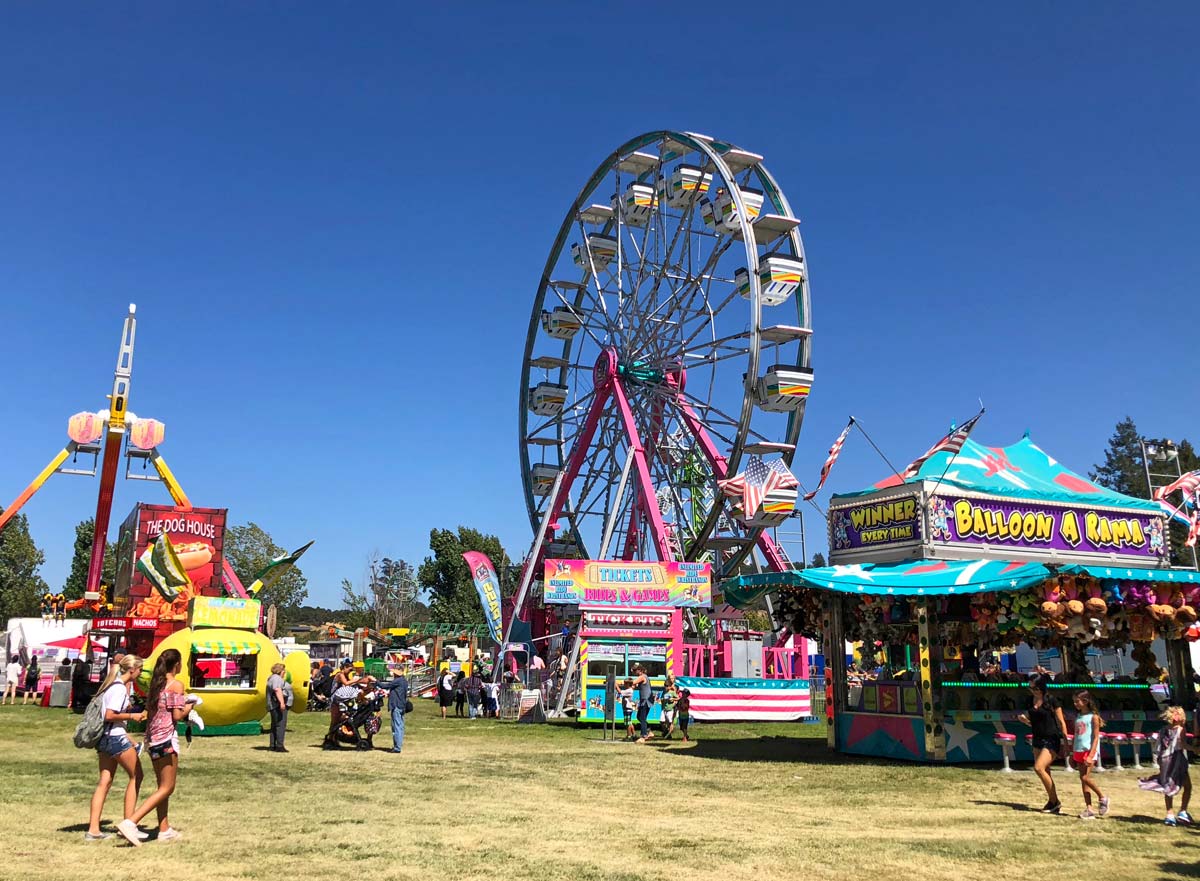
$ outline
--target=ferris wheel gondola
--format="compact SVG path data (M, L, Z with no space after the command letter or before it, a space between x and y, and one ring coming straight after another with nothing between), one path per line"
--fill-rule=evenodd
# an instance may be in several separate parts
M756 548L777 568L788 562L762 529L776 522L786 500L768 498L760 510L743 512L719 491L718 482L734 476L750 454L777 456L790 466L811 385L811 315L807 265L795 215L761 156L700 134L658 131L629 140L605 159L576 196L552 245L534 302L524 354L520 399L521 470L528 512L535 531L548 517L548 533L563 555L594 558L710 560L718 573L738 567Z

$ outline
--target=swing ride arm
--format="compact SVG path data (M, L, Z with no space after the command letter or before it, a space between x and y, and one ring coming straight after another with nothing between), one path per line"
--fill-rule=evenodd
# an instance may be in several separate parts
M2 531L6 524L14 517L29 500L77 449L77 445L74 441L70 441L67 446L54 457L50 462L34 479L11 504L0 512L0 531Z

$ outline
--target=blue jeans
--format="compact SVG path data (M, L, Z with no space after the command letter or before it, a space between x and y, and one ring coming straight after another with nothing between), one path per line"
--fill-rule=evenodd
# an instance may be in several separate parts
M392 751L399 752L402 748L405 731L405 726L404 713L400 710L391 710L391 726L393 742Z
M648 716L650 712L650 704L647 702L639 701L637 709L637 720L639 725L640 735L643 739L649 736Z

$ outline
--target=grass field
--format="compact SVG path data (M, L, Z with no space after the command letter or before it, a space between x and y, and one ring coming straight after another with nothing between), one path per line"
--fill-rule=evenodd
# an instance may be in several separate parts
M97 767L93 753L75 749L69 740L77 717L33 707L0 707L0 878L29 880L158 878L172 881L254 879L554 879L642 881L880 878L969 879L1143 879L1200 877L1200 830L1162 827L1162 797L1138 791L1132 771L1102 775L1114 803L1112 817L1087 823L1074 818L1082 804L1074 778L1058 774L1068 816L1041 816L1042 792L1031 772L1004 775L991 768L941 768L847 760L827 753L818 727L795 724L727 724L697 727L695 745L600 743L598 730L439 719L425 701L409 719L404 754L319 751L324 716L293 715L286 756L265 751L266 738L198 738L184 754L172 816L184 839L135 849L110 841L88 844L81 840ZM106 807L106 830L119 817L120 797L115 788Z

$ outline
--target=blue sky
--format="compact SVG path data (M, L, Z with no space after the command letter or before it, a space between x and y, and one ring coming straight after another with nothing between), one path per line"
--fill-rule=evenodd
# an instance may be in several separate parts
M1097 460L1116 420L1130 413L1146 433L1200 439L1199 393L1188 362L1199 314L1198 14L1190 4L1157 4L1151 16L1111 2L943 7L864 5L837 15L798 4L691 4L652 14L641 4L379 4L13 4L9 5L0 34L0 326L9 427L0 450L0 504L7 504L62 444L68 415L104 406L126 303L137 302L140 316L131 409L168 424L164 453L196 504L229 508L233 521L257 520L287 547L317 539L305 560L312 601L336 604L341 577L359 578L371 550L420 562L431 528L466 524L497 533L516 557L530 541L517 464L517 400L524 336L539 275L564 211L601 158L633 134L663 128L706 132L763 154L801 219L813 287L815 385L796 461L801 480L813 480L831 440L853 412L897 463L913 458L982 397L989 410L975 437L995 446L1025 432L1080 472ZM74 524L94 511L96 481L59 475L26 507L51 585L66 577ZM856 489L883 476L885 465L856 438L835 471L829 489ZM167 501L159 486L123 482L114 505L114 529L136 500Z

